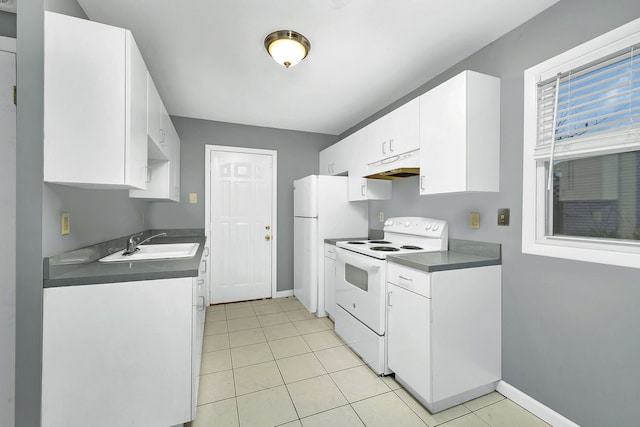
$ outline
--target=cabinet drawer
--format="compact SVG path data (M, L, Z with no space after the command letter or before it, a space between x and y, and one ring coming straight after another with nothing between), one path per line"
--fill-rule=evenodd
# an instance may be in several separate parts
M415 269L390 262L387 265L387 282L394 284L426 297L431 298L431 274Z
M324 256L328 258L330 258L334 260L336 259L336 245L326 244L324 246Z

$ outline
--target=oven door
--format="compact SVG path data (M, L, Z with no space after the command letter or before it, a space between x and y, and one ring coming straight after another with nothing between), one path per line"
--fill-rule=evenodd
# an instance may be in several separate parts
M359 254L342 248L336 248L336 303L341 307L367 326L380 336L385 335L385 312L386 261Z

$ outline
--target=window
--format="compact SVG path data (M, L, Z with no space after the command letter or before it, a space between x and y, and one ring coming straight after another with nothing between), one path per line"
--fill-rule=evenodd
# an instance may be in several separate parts
M523 166L523 253L542 255L640 268L640 19L628 24L525 71L525 112Z

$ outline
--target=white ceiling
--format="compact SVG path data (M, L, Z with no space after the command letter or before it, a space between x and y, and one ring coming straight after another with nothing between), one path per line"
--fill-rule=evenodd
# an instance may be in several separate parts
M169 113L173 115L260 126L333 134L339 134L418 87L456 63L518 26L559 0L181 0L78 0L91 20L131 29ZM292 29L305 35L311 42L311 52L303 62L288 70L280 66L267 55L263 42L266 34L279 29Z

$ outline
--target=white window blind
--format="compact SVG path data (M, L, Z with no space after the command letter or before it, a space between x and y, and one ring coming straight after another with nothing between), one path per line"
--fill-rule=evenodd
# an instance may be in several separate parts
M553 78L537 83L537 134L534 158L538 160L562 159L627 152L640 149L640 45L629 48L577 69L564 71Z

